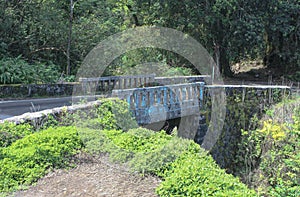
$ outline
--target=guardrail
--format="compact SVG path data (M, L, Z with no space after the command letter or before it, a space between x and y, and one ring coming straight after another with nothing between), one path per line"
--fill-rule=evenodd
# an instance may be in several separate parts
M139 125L145 125L151 123L167 120L195 114L199 113L202 106L203 98L204 82L196 82L196 83L161 86L143 88L139 88L123 90L113 90L112 96L117 97L121 99L125 99L129 103L131 111L136 118Z
M155 82L162 85L182 84L185 83L204 82L207 84L211 84L211 75L195 75L193 76L183 76L165 77L155 77Z
M81 83L82 89L84 94L89 94L95 92L106 92L111 91L114 89L125 89L141 87L145 84L149 83L154 82L155 74L150 74L152 75L146 75L126 76L110 76L106 77L90 78L79 78L79 82Z

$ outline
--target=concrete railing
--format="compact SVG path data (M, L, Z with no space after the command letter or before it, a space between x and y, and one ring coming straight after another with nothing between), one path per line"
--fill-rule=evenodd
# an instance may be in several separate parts
M211 76L209 75L196 75L194 76L183 76L165 77L155 77L155 82L162 85L182 84L187 83L201 82L205 82L207 84L211 84Z
M114 89L127 89L132 88L143 87L144 84L148 84L149 83L154 82L155 74L150 74L152 75L146 75L126 76L110 76L106 77L90 78L79 78L79 82L81 83L83 93L85 94L89 94L95 92L106 92L111 91Z
M17 124L28 123L29 123L36 127L42 126L48 119L50 115L55 116L53 117L59 116L62 114L69 113L73 113L80 110L91 110L95 108L96 106L100 106L103 102L101 100L97 100L95 101L91 101L87 103L83 104L78 104L70 106L56 107L57 108L48 109L36 112L30 112L22 114L23 115L16 116L2 120L0 120L0 124L6 122L4 121L13 122Z
M200 112L199 107L203 106L202 105L203 97L204 82L196 82L198 83L182 84L171 85L165 86L161 86L142 88L129 89L125 90L113 90L112 95L113 97L117 97L121 99L125 99L130 105L130 109L137 120L138 124L143 125L147 124L181 117L196 114Z
M211 77L210 75L181 76L171 77L155 77L155 74L151 74L149 75L123 76L110 76L106 77L88 78L79 78L79 82L81 86L82 93L86 95L90 94L94 92L98 93L99 92L105 93L110 92L115 89L126 89L144 87L148 87L160 85L160 86L164 85L181 84L185 83L204 82L204 81L210 85Z

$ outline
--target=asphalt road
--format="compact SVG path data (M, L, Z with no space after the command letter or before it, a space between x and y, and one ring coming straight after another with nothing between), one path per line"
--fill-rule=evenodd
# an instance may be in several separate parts
M33 112L40 111L57 107L68 106L72 105L72 98L74 101L74 98L70 97L63 97L59 98L52 98L34 99L22 100L18 100L0 101L0 120L1 120L14 116L20 115L29 112ZM84 97L85 100L91 101L95 100L95 97L92 97L88 98ZM76 100L80 101L80 98L76 98Z

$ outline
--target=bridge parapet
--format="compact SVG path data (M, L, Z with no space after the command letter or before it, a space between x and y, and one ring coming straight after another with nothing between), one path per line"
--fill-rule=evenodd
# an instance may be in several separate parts
M155 82L159 84L165 85L180 84L187 83L202 82L206 82L206 84L211 84L211 76L209 75L195 75L193 76L185 76L167 77L155 77Z
M135 88L143 86L145 84L154 82L155 74L149 74L151 75L146 75L126 76L110 76L106 77L88 78L79 78L79 82L81 83L82 89L85 94L88 94L93 93L96 89L96 93L97 91L104 92L111 91L114 89L122 89Z
M182 76L172 77L155 77L155 74L148 75L124 76L109 76L105 77L87 78L79 78L79 82L80 82L83 93L87 95L96 92L104 92L106 93L111 91L114 89L124 89L137 88L147 86L158 86L178 84L188 83L203 82L210 84L211 80L211 76L209 75Z
M196 82L198 83L180 84L173 85L131 89L121 90L113 90L112 96L117 97L121 99L125 99L130 105L130 109L135 117L139 125L144 125L152 123L157 122L168 120L200 113L200 107L202 107L203 98L204 82Z

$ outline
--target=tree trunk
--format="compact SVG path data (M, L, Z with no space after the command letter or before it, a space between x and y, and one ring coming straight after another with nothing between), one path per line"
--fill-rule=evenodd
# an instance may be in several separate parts
M70 8L69 25L69 31L68 38L67 55L67 64L66 75L70 75L71 69L70 54L72 38L72 31L73 15L73 11L74 5L73 0L70 0Z
M217 44L215 47L215 60L219 69L222 74L223 75L229 77L233 76L233 73L231 69L230 64L226 51L224 47L219 47Z
M226 51L225 48L221 47L220 50L220 62L221 72L224 76L228 77L232 77L233 76L233 72L232 72L228 56Z

